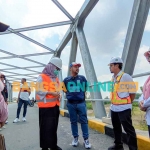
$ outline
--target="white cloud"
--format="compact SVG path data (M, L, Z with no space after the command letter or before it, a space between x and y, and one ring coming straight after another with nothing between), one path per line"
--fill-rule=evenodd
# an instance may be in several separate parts
M98 77L98 81L107 81L111 79L111 75L109 69L107 65L111 57L117 55L121 56L128 25L132 7L133 0L129 1L123 0L101 0L91 12L86 20L84 29L93 62L97 77ZM50 23L61 21L70 20L49 0L45 0L41 1L31 0L24 1L16 0L0 0L0 7L1 11L0 15L1 21L7 23L13 28L17 28ZM59 44L69 26L63 26L59 27L55 27L47 29L36 30L22 33L52 48L56 48ZM4 38L0 37L0 41L1 47L5 50L18 54L42 52L46 51L46 50L21 38L15 38L12 34ZM61 4L65 7L72 16L75 16L80 7L85 0L59 0ZM138 73L147 69L149 65L143 55L143 54L149 47L143 45L140 49L135 70L135 73ZM70 51L70 42L65 48L62 53L61 57L63 61L63 77L67 77L68 66ZM13 62L15 60L5 60L7 63L26 66L26 65L30 65L33 63L23 61L17 59L17 61ZM78 49L77 57L76 61L81 63L80 73L85 75L82 59L79 48ZM38 58L38 61L45 63L51 56L43 57ZM149 15L146 27L146 31L150 31L150 17ZM58 35L57 39L53 38ZM139 78L139 80L144 81Z
M98 81L101 82L110 81L112 76L111 74L104 74L106 75L102 75L98 76Z
M144 55L145 52L148 51L149 47L145 45L142 45L139 50L139 51L136 63L134 73L135 74L146 72L148 72L147 68L149 68L150 66L150 65L147 61Z
M115 1L105 0L101 0L96 6L91 13L87 19L85 25L85 32L89 46L90 48L91 46L91 51L95 56L98 52L102 54L100 55L109 56L117 53L121 54L123 49L122 47L124 43L124 41L126 34L132 8L133 0L129 2L129 1L122 0L124 1L113 0Z

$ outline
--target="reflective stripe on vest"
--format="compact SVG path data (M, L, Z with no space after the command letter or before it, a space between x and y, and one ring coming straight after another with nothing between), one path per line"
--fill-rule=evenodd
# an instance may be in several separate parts
M111 103L115 105L116 105L131 104L131 100L130 96L122 98L120 98L117 92L119 83L124 73L123 71L121 74L122 75L120 75L116 78L116 82L115 82L111 93L110 100L111 98ZM112 81L113 83L113 80Z
M57 96L56 98L46 99L46 103L47 102L54 102L58 100ZM44 102L45 100L43 99L41 100L37 100L37 102Z
M36 99L38 103L39 108L40 107L44 107L42 108L47 107L53 107L57 105L59 106L60 105L59 98L50 94L47 94L43 100L42 98L41 100L40 95L36 94ZM59 86L59 81L57 77L56 80L56 81L58 85L54 84L53 83L53 82L50 78L50 77L44 74L39 75L42 77L43 83L43 89L45 89L47 91L51 91L55 92L56 90L55 85L58 86Z

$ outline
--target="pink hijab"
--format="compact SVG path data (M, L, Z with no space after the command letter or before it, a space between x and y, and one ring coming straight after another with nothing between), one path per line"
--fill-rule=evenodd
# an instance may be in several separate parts
M146 101L150 96L150 75L144 84L143 88L143 92L144 98ZM144 53L144 55L149 63L150 63L150 51L148 51Z
M8 110L6 102L5 102L3 97L1 93L1 92L4 88L4 85L0 79L0 122L5 122L7 120L8 116Z
M52 79L56 79L57 77L54 73L55 68L56 70L56 66L50 63L46 65L46 66L42 72L42 73L47 75L51 77Z

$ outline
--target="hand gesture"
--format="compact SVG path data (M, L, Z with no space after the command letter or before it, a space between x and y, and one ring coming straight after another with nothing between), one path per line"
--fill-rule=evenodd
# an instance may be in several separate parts
M147 108L143 107L144 100L142 100L139 104L140 110L142 111L146 111L146 109Z
M19 99L17 99L17 103L19 103Z
M53 94L52 95L57 97L61 94L58 92L53 92Z
M59 97L59 101L63 100L62 99L62 94L60 94Z

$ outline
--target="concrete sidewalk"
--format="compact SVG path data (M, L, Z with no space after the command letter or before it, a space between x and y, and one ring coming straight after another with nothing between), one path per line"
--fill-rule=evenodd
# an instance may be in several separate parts
M17 104L15 103L9 105L9 117L8 121L9 121L8 125L6 125L6 129L3 129L0 133L4 134L6 140L6 144L7 150L40 150L39 143L39 137L38 118L38 110L37 106L32 107L28 107L27 118L26 116L27 122L12 123L15 118L16 114ZM80 124L79 127L79 131L80 135L79 140L80 142L79 147L75 148L71 146L72 137L71 133L70 124L69 118L60 116L58 132L58 145L64 150L86 150L83 146L83 142ZM109 146L113 145L113 140L112 138L108 136L95 131L91 129L89 129L90 137L90 141L92 145L92 150L107 150ZM22 111L20 116L20 119L22 119ZM126 150L128 149L126 145L124 146Z

